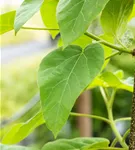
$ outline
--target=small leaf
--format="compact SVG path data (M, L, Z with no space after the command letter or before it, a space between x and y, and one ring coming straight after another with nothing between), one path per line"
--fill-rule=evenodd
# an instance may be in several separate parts
M44 145L44 147L40 150L92 150L90 149L94 146L99 148L106 147L108 146L109 142L107 139L101 138L76 138L74 139L63 139L57 140L53 142L50 142Z
M127 78L129 79L122 80L120 75L120 78L119 75L115 73L109 72L105 72L103 73L93 81L93 83L87 88L93 88L97 86L110 87L116 88L118 89L122 89L126 90L130 92L133 92L133 78L131 77Z
M83 48L84 48L88 45L92 43L92 39L86 36L87 35L82 35L82 36L78 38L78 39L71 43L73 45L77 45ZM60 38L58 42L58 47L59 47L63 46L63 42L61 38Z
M58 3L58 0L45 0L40 10L40 11L42 18L42 19L44 23L47 28L52 28L57 29L59 28L56 18L56 7ZM59 32L60 31L58 31L49 31L51 34L54 39L55 37Z
M32 118L25 123L21 123L17 124L11 128L11 129L4 137L2 141L2 143L7 144L15 144L19 142L28 136L35 128L44 123L44 118L43 120L42 113L40 112L38 113Z
M99 45L101 44L92 44L88 46L83 50L82 51L81 47L73 45L66 47L63 52L61 47L47 55L41 62L38 74L38 82L40 89L40 94L43 112L46 123L49 129L54 133L55 137L56 137L58 133L67 121L70 112L76 100L81 93L87 86L99 73L101 69L104 62L104 55L103 48Z
M88 28L91 22L98 16L105 6L109 0L80 0L82 1L74 0L60 0L58 4L57 11L57 18L60 29L61 36L65 46L66 46L69 44L70 44L78 38L83 35L83 34Z
M101 16L101 22L104 32L109 35L115 37L119 37L125 32L128 20L129 17L132 11L133 5L133 0L110 0L104 9Z
M122 81L122 83L119 87L119 88L127 90L131 92L133 92L133 90L134 78L132 77L130 77Z
M123 70L119 70L113 73L120 79L123 79L124 78L124 74Z
M19 9L17 10L16 15L14 27L16 34L24 24L38 11L39 11L42 4L44 0L24 0L24 1L21 5Z
M0 146L1 150L38 150L38 149L27 147L20 146L12 145L8 145L0 144Z
M14 20L16 11L13 11L5 13L1 15L0 16L0 35L12 30L13 30L14 26Z

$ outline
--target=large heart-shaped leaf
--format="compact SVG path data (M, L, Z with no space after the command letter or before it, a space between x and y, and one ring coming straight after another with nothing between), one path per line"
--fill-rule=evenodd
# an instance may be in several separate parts
M114 37L118 36L117 37L121 36L124 32L125 31L128 20L129 17L132 11L133 5L133 0L110 0L103 11L101 16L101 20L102 26L104 30L105 33Z
M40 89L40 93L42 105L43 112L46 123L48 127L54 134L56 136L66 122L68 118L70 112L77 98L86 87L89 83L91 83L96 76L97 76L101 69L104 62L104 55L103 48L98 44L92 44L88 46L84 49L83 51L81 47L73 45L66 47L63 52L61 47L60 48L52 52L45 57L41 62L38 74L38 82Z
M40 150L89 150L93 148L96 148L93 150L97 150L97 148L99 148L108 147L109 141L107 139L101 138L76 138L74 139L63 139L57 140L53 142L48 143Z
M56 7L58 3L58 0L45 0L40 10L40 11L42 18L42 19L44 23L47 28L52 28L57 29L59 28L58 25L56 18ZM60 32L58 31L52 30L48 31L50 32L53 38Z
M7 144L15 144L19 142L28 136L35 128L44 123L44 120L41 112L38 113L33 117L31 119L24 123L21 123L17 124L11 128L11 129L4 137L2 141L2 143Z
M65 46L66 46L71 43L79 37L86 31L90 24L99 14L103 9L109 0L71 0L60 0L58 4L57 11L57 19L59 24L60 30L61 35Z
M12 12L8 12L4 14L0 15L0 34L3 34L9 31L13 30L14 26L14 20L16 11L10 11Z
M20 146L12 145L8 145L0 144L0 146L1 150L39 150L39 149L27 147Z
M14 27L15 29L16 34L24 24L38 11L39 11L40 8L44 0L24 0L24 1L21 5L19 9L17 10L16 15Z

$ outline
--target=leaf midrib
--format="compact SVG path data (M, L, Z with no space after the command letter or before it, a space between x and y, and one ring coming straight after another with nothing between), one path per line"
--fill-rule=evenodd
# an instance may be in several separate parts
M58 108L59 108L56 115L55 124L55 129L56 127L56 121L57 123L58 119L57 120L59 112L62 99L63 96L66 88L68 84L68 82L73 71L77 64L83 53L81 53L74 65L70 73L69 74L69 75L66 82L65 86L61 95L61 96L60 100L58 104L59 104Z

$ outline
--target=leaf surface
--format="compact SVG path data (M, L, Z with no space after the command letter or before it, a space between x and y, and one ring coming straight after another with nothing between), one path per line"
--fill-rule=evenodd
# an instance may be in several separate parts
M40 150L38 149L27 147L20 146L12 145L8 145L0 144L0 146L1 150Z
M135 17L135 3L134 3L131 15L130 14L129 20L130 20Z
M93 83L88 87L91 88L96 87L96 86L111 87L119 89L123 89L129 91L129 92L133 92L133 77L130 77L126 79L121 79L122 75L123 77L122 73L120 76L120 72L113 73L111 72L105 72L103 73L93 81Z
M92 44L88 46L83 50L82 51L81 47L73 45L66 47L62 52L62 48L59 48L56 50L47 55L41 62L38 74L38 82L40 89L40 94L43 112L46 123L49 129L54 133L55 137L56 137L58 133L67 121L70 112L76 100L81 93L86 87L88 84L92 82L94 78L98 75L101 69L104 62L104 55L103 48L99 45L101 44Z
M112 53L112 48L108 47L103 45L104 51L104 56L105 58L109 57ZM105 35L101 35L100 38L105 40L111 43L115 43L114 42L113 38L110 37L104 34ZM110 60L109 58L107 61L106 59L102 68L103 69L106 67Z
M17 124L11 128L11 129L4 137L2 141L3 144L15 144L19 142L28 136L35 128L44 123L44 120L41 112L38 113L32 118L25 123L21 123Z
M76 138L74 139L63 139L57 140L53 142L50 142L46 144L45 145L41 150L91 150L91 149L93 150L93 148L93 147L97 148L95 149L94 150L98 150L97 149L98 148L107 147L109 143L110 142L106 139L102 138Z
M77 45L83 48L84 48L88 45L92 43L92 39L86 36L87 35L82 35L82 36L78 38L78 39L73 42L72 41L72 45ZM61 38L60 38L58 42L58 47L59 47L63 46L63 42Z
M45 0L24 0L24 1L21 5L19 9L17 10L15 20L14 29L15 27L15 32L17 33L24 24L38 11L39 11L41 6L44 1Z
M58 0L45 0L40 10L40 11L42 18L43 21L45 26L48 28L52 28L57 29L59 28L56 18L56 7L58 3ZM55 38L55 36L60 32L58 31L51 31L50 29L49 33L50 32L53 38Z
M65 46L66 46L74 41L78 38L83 35L83 34L88 28L91 22L98 16L105 6L109 0L71 0L60 0L58 4L57 11L57 18L60 29L60 32Z
M123 36L121 35L125 32L128 20L129 17L132 11L133 5L133 0L110 0L102 12L101 18L101 22L104 32L109 35L114 37L118 37Z
M14 26L14 20L16 11L13 11L5 13L1 15L0 16L0 35L12 30L13 30Z

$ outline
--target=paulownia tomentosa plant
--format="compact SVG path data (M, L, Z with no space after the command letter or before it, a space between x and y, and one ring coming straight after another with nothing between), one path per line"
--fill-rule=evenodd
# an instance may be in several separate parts
M15 29L15 34L17 34L19 30L25 29L34 30L48 30L53 38L60 33L60 38L58 44L58 48L47 55L41 62L38 73L38 82L40 93L41 105L41 109L38 113L25 123L16 124L3 138L1 146L3 150L7 149L28 150L34 148L30 148L11 146L7 146L10 144L14 144L19 142L27 136L38 126L46 122L48 129L52 131L55 138L57 136L67 120L69 116L84 116L104 121L110 126L113 132L116 137L113 142L109 144L109 140L104 138L78 138L69 140L65 139L59 140L46 144L41 150L119 150L117 149L125 150L135 150L135 88L133 92L133 78L132 76L127 79L124 79L122 70L113 73L108 71L104 71L106 66L111 58L121 54L130 55L135 61L135 48L133 44L135 40L135 26L131 25L129 29L128 23L130 22L135 23L135 0L24 0L20 7L15 11L8 12L1 15L0 26L1 26L0 35ZM76 100L83 91L99 86L99 87L107 109L108 118L89 114L80 114L71 112ZM131 118L126 118L114 119L112 108L116 93L120 88L134 93L133 94L132 113ZM39 11L39 9L43 21L45 25L45 28L36 28L23 26L35 13ZM116 122L131 119L131 128L122 136L117 129ZM100 19L102 30L102 34L95 35L89 28L97 18ZM129 147L125 141L125 140L130 132L130 141ZM116 142L120 142L121 148L115 148ZM127 38L126 33L132 34L132 40ZM123 38L127 40L129 42L124 42ZM109 88L111 91L108 95Z

